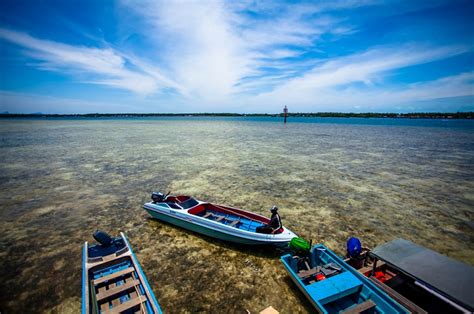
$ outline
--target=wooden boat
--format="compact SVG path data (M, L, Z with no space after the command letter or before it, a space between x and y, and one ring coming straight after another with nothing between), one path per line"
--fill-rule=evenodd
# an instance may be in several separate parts
M227 206L213 204L197 200L193 197L182 195L175 196L167 195L163 200L148 202L142 206L152 217L202 234L220 239L237 243L254 245L269 244L277 245L286 244L296 235L288 229L283 227L271 234L256 233L256 228L270 222L268 218L251 212L240 209Z
M345 261L371 280L376 285L413 313L429 313L433 312L444 313L460 313L465 312L470 313L474 311L474 296L473 292L474 272L473 267L451 259L438 253L403 239L397 239L372 249L364 248L359 256L355 258L347 258Z
M131 247L123 233L120 233L120 237L111 238L106 234L102 232L95 232L94 237L102 243L90 245L86 241L83 248L83 268L82 291L82 313L162 313L158 303L136 258Z
M408 313L407 310L396 302L364 276L351 267L333 252L321 244L317 244L309 251L309 255L305 257L294 256L290 254L282 256L281 260L291 278L298 287L305 295L313 305L319 313L347 313Z

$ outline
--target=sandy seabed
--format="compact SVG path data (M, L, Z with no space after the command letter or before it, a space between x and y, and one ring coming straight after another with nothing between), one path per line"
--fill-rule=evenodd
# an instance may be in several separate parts
M272 204L278 206L285 225L301 236L323 244L343 255L346 240L351 236L359 236L365 246L373 247L398 237L405 238L472 265L474 260L474 126L467 128L301 123L283 123L190 118L186 119L52 120L0 120L0 309L2 313L38 312L78 313L81 305L81 249L84 241L92 241L91 233L99 228L115 236L122 230L127 235L162 308L167 313L216 312L258 312L270 305L284 313L306 313L312 308L286 274L279 260L280 252L271 248L257 248L234 245L196 234L150 218L141 207L153 190L192 195L199 199L239 207L267 215Z

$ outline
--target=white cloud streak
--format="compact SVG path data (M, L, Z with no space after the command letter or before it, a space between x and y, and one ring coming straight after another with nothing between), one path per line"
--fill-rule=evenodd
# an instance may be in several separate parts
M310 14L328 9L318 5L301 5L285 6L283 13L263 19L253 19L240 13L245 9L259 7L252 4L240 3L236 4L219 1L151 1L138 4L133 1L122 1L125 8L136 12L145 23L143 35L155 44L157 52L156 59L170 67L176 81L180 82L189 97L212 103L223 103L243 91L252 89L254 85L248 78L267 75L270 67L280 71L280 76L291 68L298 67L296 58L310 49L314 49L314 41L325 33L334 33L340 36L353 30L347 25L343 25L340 20L327 16L308 18ZM355 6L353 2L343 1L337 3L337 7ZM278 62L293 57L292 64ZM268 12L268 6L261 9ZM287 72L287 77L293 73ZM283 9L278 6L277 11Z
M396 48L376 48L366 52L330 60L315 67L300 77L296 77L283 82L272 91L262 93L250 100L252 104L277 102L287 104L300 111L335 111L339 110L352 111L356 108L366 108L366 110L376 110L377 106L410 103L441 98L474 96L473 72L468 72L435 80L410 84L392 85L383 82L385 76L393 70L420 64L427 63L465 53L469 48L462 46L456 46L436 48L410 45Z
M33 59L39 62L33 65L41 69L58 71L59 72L69 72L79 77L84 81L91 83L104 85L127 90L140 94L146 95L154 92L160 87L178 88L178 85L171 80L166 78L157 71L149 68L138 60L125 59L120 53L110 48L100 48L81 47L45 40L35 38L26 33L0 28L0 39L6 40L22 47L26 49L26 54ZM126 61L134 63L138 70L133 71L127 68Z

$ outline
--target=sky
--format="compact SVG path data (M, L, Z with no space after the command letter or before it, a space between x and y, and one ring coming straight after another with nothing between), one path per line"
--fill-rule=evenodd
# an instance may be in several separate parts
M63 0L1 0L0 5L0 112L21 113L169 113L202 112L279 113L286 104L291 112L441 112L474 111L474 1L440 1L436 0L400 1L343 0L339 1L203 1Z

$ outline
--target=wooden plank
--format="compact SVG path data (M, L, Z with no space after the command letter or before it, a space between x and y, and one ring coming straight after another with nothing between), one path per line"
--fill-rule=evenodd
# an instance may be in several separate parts
M105 302L100 305L100 307L102 312L108 310L109 308L109 302ZM106 291L106 286L103 286L97 289L98 290L98 294L102 293L102 292ZM95 286L93 289L95 290ZM98 301L97 303L99 303ZM94 292L95 294L95 291Z
M271 306L268 307L260 312L259 314L279 314L279 312Z
M109 302L105 302L100 305L101 311L102 312L107 312L105 311L109 310Z
M125 284L111 288L111 289L103 291L97 295L97 300L101 300L112 296L124 291L132 288L136 285L140 284L140 281L136 280L130 280L125 283Z
M146 301L147 301L147 297L143 295L140 295L139 297L131 299L121 304L114 307L105 313L120 313L132 308Z
M320 271L320 267L314 267L314 268L307 270L303 270L298 273L298 277L301 279L308 277L317 273Z
M203 218L207 218L213 215L211 212L206 213L203 217Z
M126 275L135 271L136 270L132 267L129 267L129 268L122 270L118 272L107 275L103 277L101 277L95 280L93 280L94 285L97 285L106 281L108 281L117 278L121 276Z
M217 216L218 218L214 221L219 222L225 218L225 216Z
M235 220L230 223L230 226L234 227L235 226L239 223L240 223L240 219L236 220Z
M358 305L347 310L342 312L342 314L354 314L361 313L368 310L373 308L377 306L376 305L371 299L369 299L364 302L359 304Z

